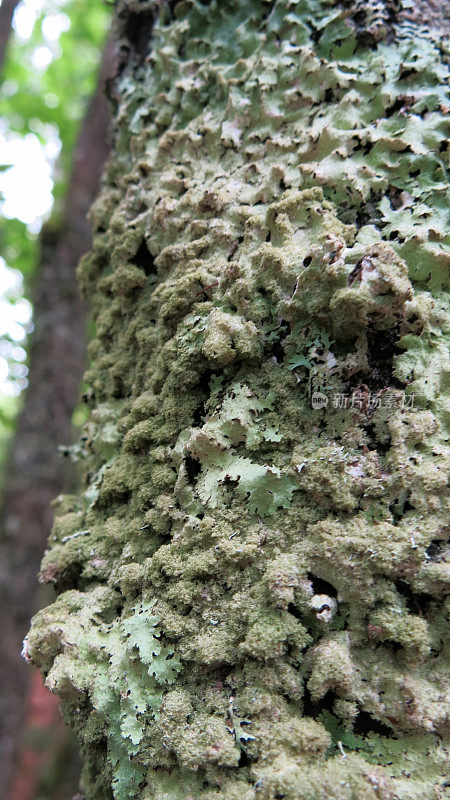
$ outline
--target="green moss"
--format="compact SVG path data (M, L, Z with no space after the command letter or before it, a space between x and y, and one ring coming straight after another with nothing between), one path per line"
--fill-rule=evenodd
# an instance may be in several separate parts
M434 800L445 797L445 621L448 617L445 518L448 362L444 359L450 326L444 292L448 278L443 148L446 68L439 40L408 20L406 5L392 22L384 2L357 3L347 14L329 0L254 0L204 3L184 0L171 12L166 3L155 22L151 53L139 66L131 60L119 79L115 151L92 214L94 248L78 268L82 286L91 301L96 330L87 377L90 414L78 454L86 479L81 497L60 498L41 577L57 587L57 601L36 617L24 651L43 671L48 686L61 695L70 724L79 731L85 757L84 789L87 799L200 800ZM121 2L117 14L155 13L155 3ZM312 408L313 391L329 397L327 408Z

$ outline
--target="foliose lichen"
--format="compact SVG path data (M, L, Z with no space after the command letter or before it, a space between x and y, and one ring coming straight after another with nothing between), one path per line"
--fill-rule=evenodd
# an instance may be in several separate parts
M82 288L91 301L95 326L86 400L92 410L81 444L84 493L56 500L56 520L40 574L59 593L55 602L36 616L24 650L63 700L66 718L79 733L85 758L84 789L87 800L259 800L434 800L445 797L446 725L445 627L449 612L446 514L448 405L448 255L445 150L448 71L444 43L408 13L409 3L336 3L326 0L123 2L118 4L118 19L152 17L152 43L138 36L118 84L115 152L91 215L95 245L79 267Z

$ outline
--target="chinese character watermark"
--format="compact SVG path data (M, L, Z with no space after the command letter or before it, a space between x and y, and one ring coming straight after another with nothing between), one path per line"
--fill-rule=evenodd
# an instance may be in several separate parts
M339 410L345 409L363 411L367 413L372 413L376 410L382 408L387 408L405 410L414 408L414 393L408 394L404 391L400 390L392 390L373 392L368 390L356 389L352 392L341 392L335 391L328 396L324 391L313 391L311 394L311 407L315 410L320 410L326 408L329 404L332 409Z

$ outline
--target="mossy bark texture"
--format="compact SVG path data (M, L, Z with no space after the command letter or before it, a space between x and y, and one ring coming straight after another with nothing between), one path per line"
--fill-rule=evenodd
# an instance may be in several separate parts
M86 398L92 410L77 454L85 468L85 492L57 500L55 525L42 566L42 579L55 584L58 599L35 618L24 650L62 699L69 723L78 730L85 758L84 789L87 800L276 800L435 800L446 797L445 596L448 578L445 563L445 405L448 255L445 251L446 199L445 167L446 53L439 36L407 2L334 3L327 0L186 0L172 4L128 1L116 8L124 61L115 91L117 103L115 152L93 211L94 248L78 270L96 320Z

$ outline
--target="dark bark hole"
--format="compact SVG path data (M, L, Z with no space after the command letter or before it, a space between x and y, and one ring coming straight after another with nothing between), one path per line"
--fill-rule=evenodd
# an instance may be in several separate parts
M312 700L310 691L306 687L303 698L303 712L304 716L312 717L313 719L317 719L324 710L328 711L332 713L334 704L336 697L335 693L331 691L327 692L324 697L319 700L315 701Z
M209 386L211 378L213 374L212 370L206 369L202 374L199 379L198 385L199 389L205 393L209 396L210 390Z
M217 372L207 369L200 377L198 383L198 388L205 396L197 406L193 413L193 425L197 427L202 425L204 420L206 403L210 396L210 382L213 375L220 377L221 371Z
M130 501L132 493L131 490L124 489L123 491L112 491L110 495L114 502L118 504L124 504L128 505Z
M386 109L385 113L385 117L391 117L392 115L402 111L409 110L414 103L415 97L408 95L400 95L393 104Z
M309 572L307 576L311 582L314 594L323 594L327 595L331 597L337 597L337 590L332 584L325 580Z
M285 357L285 351L282 342L288 334L290 330L290 325L286 320L281 320L279 325L276 331L276 335L270 344L270 348L267 354L275 356L277 362L280 363L284 361ZM261 289L259 291L262 296L267 296Z
M403 205L403 201L401 198L401 194L402 194L401 190L394 186L390 186L387 193L390 205L393 210L398 210ZM398 230L394 233L398 234Z
M373 423L369 423L365 425L364 424L363 428L367 435L369 440L379 455L384 456L389 450L391 445L391 441L390 436L383 442L378 439L376 432L375 427Z
M98 615L105 621L109 623L113 622L114 618L120 616L122 612L125 605L125 600L121 598L115 605L114 610L110 609L108 613L102 613Z
M423 615L428 611L428 606L434 599L432 595L427 593L414 593L409 584L405 581L400 579L395 582L395 586L398 593L405 598L407 605L409 611L414 614Z
M285 352L283 347L280 341L277 341L273 343L272 348L272 353L275 357L278 363L280 363L284 361L285 356Z
M227 475L223 481L223 485L229 488L230 488L234 489L238 487L239 483L239 479L232 479L232 478L228 476Z
M199 404L194 411L193 416L193 425L196 427L200 427L203 423L205 411L205 406L206 400L202 400Z
M302 619L302 615L301 613L296 607L293 603L289 603L287 609L289 613L293 615L296 619Z
M120 376L114 375L113 378L114 383L113 385L112 396L115 398L122 398L131 395L131 390L125 386L124 382Z
M144 237L143 238L133 259L132 260L133 263L144 271L147 276L157 274L156 268L153 255L149 251Z
M150 50L150 46L155 17L154 11L146 12L142 11L141 13L137 12L128 12L125 20L124 29L124 35L129 43L138 63L143 63Z
M245 750L241 749L240 757L239 759L238 766L240 767L244 767L248 766L252 763L252 759L249 756ZM240 742L239 732L237 732L237 737Z
M446 542L441 540L435 539L430 544L425 551L425 555L428 561L439 562L444 554L444 551Z
M271 1L266 3L267 8L266 9L266 13L263 25L260 28L260 30L263 30L267 24L267 22L269 19L272 13L273 9L275 5L275 0L269 0Z
M355 25L364 27L366 23L366 18L365 11L363 10L359 10L354 13L353 18Z
M244 240L244 236L238 236L233 242L231 246L227 255L227 261L231 261L231 260L241 244Z
M408 511L413 510L415 509L414 505L409 502L409 499L406 499L403 506L403 514L406 514ZM408 498L410 495L411 494L408 494Z
M399 337L399 322L387 330L377 330L370 323L367 330L368 358L371 373L368 383L369 388L372 392L392 386L400 388L401 384L393 375L393 359L400 351L397 345Z
M58 595L69 590L78 588L79 581L84 565L82 562L75 561L69 564L63 569L60 571L56 570L50 578L45 573L41 576L44 583L51 584Z
M365 155L368 155L370 152L373 146L373 143L369 141L360 147L361 152Z
M400 72L399 78L402 80L407 80L411 77L416 75L418 71L419 70L415 67L411 67L413 68L402 68Z
M396 521L400 520L404 515L408 511L412 509L413 507L409 501L411 493L409 489L404 497L397 497L389 506L389 510Z
M348 277L348 284L349 286L353 283L358 279L359 280L361 279L362 265L362 261L360 261L354 268L350 273Z
M185 458L185 463L186 471L188 479L190 485L195 485L197 478L201 471L201 465L199 460L187 455Z
M373 717L367 711L360 711L355 720L353 726L353 734L360 736L365 736L372 732L384 737L392 737L392 729Z
M381 213L378 207L378 203L383 195L381 192L377 192L371 191L368 200L355 211L353 206L349 207L343 204L340 209L339 215L343 222L355 224L358 230L363 226L369 224L378 224L381 219Z
M317 29L310 21L309 25L311 30L310 35L312 40L314 44L318 44L322 34L322 30Z

